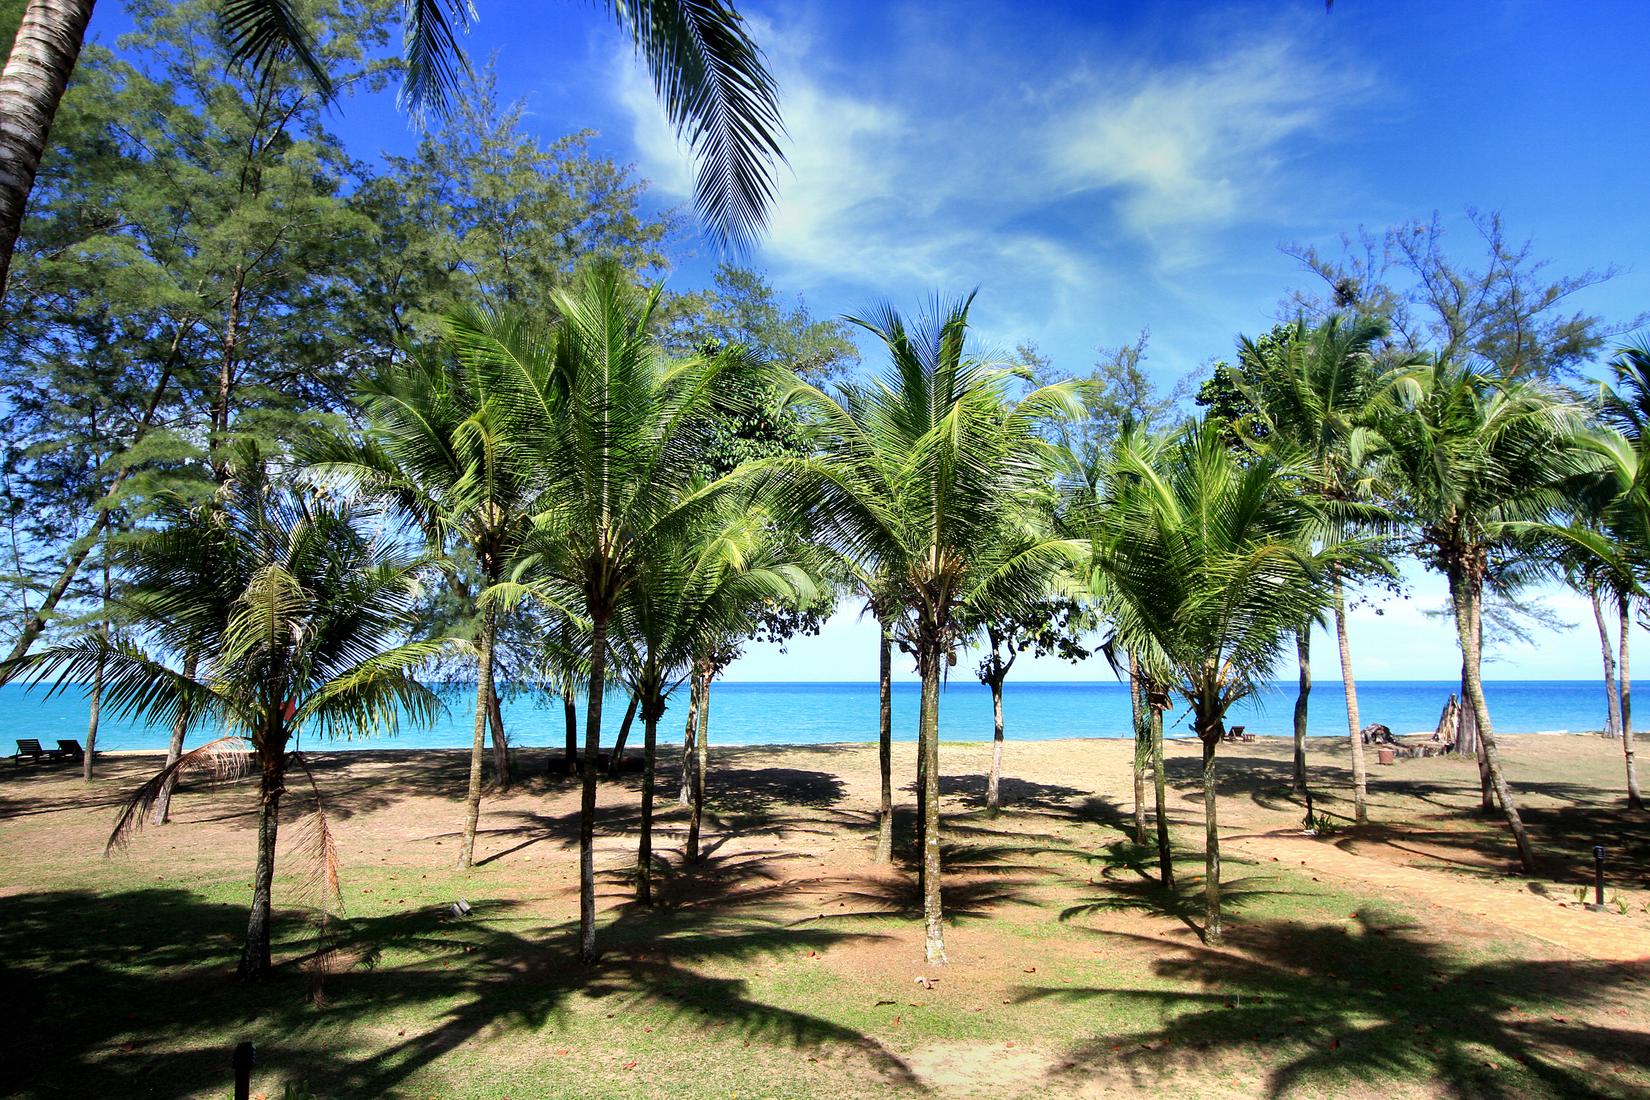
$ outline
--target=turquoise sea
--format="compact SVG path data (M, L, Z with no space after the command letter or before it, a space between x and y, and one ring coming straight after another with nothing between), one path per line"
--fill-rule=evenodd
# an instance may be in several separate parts
M716 683L711 697L712 744L819 743L874 740L877 726L878 696L875 683ZM1128 691L1119 683L1010 683L1005 692L1005 735L1011 739L1129 736ZM1486 692L1498 732L1594 731L1603 725L1603 686L1594 681L1491 681ZM87 709L84 689L70 687L48 699L44 689L13 684L0 687L0 738L37 737L49 744L57 738L85 738ZM1454 682L1368 681L1357 686L1362 722L1382 722L1398 733L1433 730ZM474 688L455 684L443 690L448 710L432 729L406 729L396 738L337 742L335 747L458 747L470 744ZM505 726L512 743L528 747L560 746L564 739L561 702L524 693L511 696L504 706ZM941 698L942 737L956 740L989 740L992 730L990 695L978 682L952 682ZM1287 734L1291 729L1295 687L1292 680L1238 707L1229 721L1261 734ZM105 713L97 744L101 750L163 749L166 732ZM1337 681L1314 685L1308 730L1314 735L1344 735L1347 731L1342 687ZM896 683L893 702L896 738L914 739L919 685ZM661 740L679 738L686 712L684 693L661 722ZM605 713L609 741L621 717L625 699L610 698ZM1183 712L1170 713L1170 736L1188 734ZM206 739L216 731L202 729L190 734L191 745Z

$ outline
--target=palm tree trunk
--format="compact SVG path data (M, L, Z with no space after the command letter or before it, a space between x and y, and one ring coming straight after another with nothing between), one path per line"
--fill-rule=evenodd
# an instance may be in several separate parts
M478 829L487 731L491 714L492 652L496 620L494 611L490 608L483 612L482 630L479 640L476 699L472 743L465 808L465 817L457 863L458 869L468 869L473 865L475 842Z
M1368 821L1367 797L1367 774L1355 680L1352 673L1351 654L1346 622L1342 576L1337 566L1331 566L1335 620L1348 723L1354 786L1354 816L1357 825Z
M1135 843L1144 846L1147 842L1147 826L1145 800L1146 773L1151 755L1151 735L1143 684L1138 671L1136 654L1130 650L1128 658L1132 726L1134 746L1132 767L1134 798L1134 825Z
M1600 640L1607 703L1606 736L1619 736L1622 728L1621 722L1620 699L1618 692L1614 649L1603 607L1602 596L1598 585L1589 583L1588 591Z
M100 653L94 672L94 681L90 700L88 726L82 766L83 781L89 783L93 781L96 743L99 726L105 666L105 657ZM106 647L109 641L110 625L108 612L111 588L111 570L106 539L103 566L102 599L103 611L99 634L101 642Z
M1478 729L1476 710L1472 709L1467 684L1467 656L1463 651L1462 682L1461 698L1462 702L1462 716L1467 720L1461 726L1469 732L1470 745L1478 768L1480 779L1481 802L1480 811L1485 816L1493 815L1497 810L1488 760ZM1473 625L1474 636L1480 655L1482 643L1481 620Z
M891 691L892 635L886 623L880 623L879 666L879 747L880 793L879 831L875 858L878 864L886 865L892 863L893 821L891 758Z
M938 703L941 654L936 640L926 638L924 645L928 650L922 662L922 695L919 728L919 758L922 765L919 785L922 796L922 888L925 930L925 959L930 964L944 964L948 961L945 954L941 886L938 741Z
M1308 706L1312 684L1310 664L1310 626L1297 632L1296 639L1299 671L1298 692L1294 710L1294 725L1293 785L1296 791L1304 794L1307 788L1306 767L1306 742L1308 727Z
M579 833L580 855L580 961L592 965L596 960L596 907L594 869L594 829L597 795L598 763L605 678L608 611L597 607L591 614L590 680L588 686Z
M1155 805L1155 827L1160 869L1160 879L1164 888L1173 890L1174 876L1166 803L1166 775L1163 752L1162 712L1151 705L1149 719Z
M698 725L694 748L692 796L689 828L685 851L685 859L689 862L696 862L701 858L700 843L704 799L708 766L708 727L709 697L713 672L707 663L701 677L700 699L698 709Z
M1217 811L1215 760L1223 725L1217 721L1212 735L1200 730L1203 749L1202 782L1206 827L1205 903L1206 913L1205 942L1217 942L1222 938L1221 909L1220 858Z
M994 720L994 733L990 771L988 778L986 797L986 806L988 810L995 811L1001 808L1000 787L1004 733L1004 723L1002 702L1003 690L1003 681L995 677L989 685L991 690Z
M260 789L260 811L257 858L248 927L238 970L239 977L244 981L262 978L271 968L270 930L272 906L272 889L277 846L280 802L284 791L285 754L283 749L275 752L273 759L267 762L262 770Z
M1629 655L1629 640L1631 628L1630 603L1625 595L1619 595L1618 599L1620 660L1620 715L1629 809L1641 809L1644 805L1636 774L1635 755L1630 709L1631 683Z
M1452 571L1450 578L1451 595L1457 621L1458 635L1463 653L1468 701L1476 717L1477 731L1485 766L1515 841L1521 865L1526 874L1535 874L1536 868L1535 857L1510 788L1505 779L1494 737L1480 674L1480 637L1481 596L1475 579L1459 576Z
M562 694L564 721L565 747L564 746L566 771L569 776L578 774L578 720L572 685L568 683L564 687Z
M492 737L493 767L495 782L500 791L508 790L512 780L508 744L502 719L501 706L496 684L496 676L490 671L488 692L489 720Z
M187 707L182 707L174 719L165 766L170 769L182 755L185 738L190 722L190 716ZM164 825L170 820L170 805L176 786L176 773L171 773L163 784L151 812L151 824ZM199 652L192 649L185 657L182 673L186 679L193 680L198 672Z
M639 706L639 693L632 692L616 738L610 759L609 772L610 777L617 777L622 772L622 759L630 731Z
M20 230L28 198L45 150L53 120L75 66L93 10L93 0L29 0L0 78L0 217L0 301L4 300L10 261Z
M637 900L639 904L650 906L652 902L651 866L652 862L652 824L656 777L655 773L658 717L663 706L652 704L644 708L643 721L644 741L640 823L637 862Z
M690 700L684 734L678 802L683 807L691 805L693 794L693 770L692 766L698 726L698 712L700 704L700 679L696 670L690 674Z

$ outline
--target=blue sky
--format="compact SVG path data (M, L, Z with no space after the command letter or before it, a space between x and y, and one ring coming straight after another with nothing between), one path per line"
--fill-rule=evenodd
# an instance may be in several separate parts
M1473 256L1466 207L1501 210L1514 237L1532 237L1557 274L1621 265L1621 276L1577 299L1577 306L1616 320L1650 308L1650 228L1644 183L1650 163L1650 72L1642 63L1650 5L1639 3L1455 3L1340 0L1329 15L1320 0L1262 0L1256 3L907 3L858 0L741 0L781 84L791 166L755 264L821 314L850 310L885 297L912 309L933 293L981 288L974 315L981 340L1003 348L1031 339L1072 372L1088 369L1096 344L1115 345L1151 330L1149 366L1164 387L1230 349L1235 334L1265 328L1303 273L1277 246L1294 241L1332 249L1340 233L1441 212L1466 257ZM600 130L597 149L638 166L662 206L686 201L690 172L622 38L586 4L477 0L481 15L466 43L478 58L496 50L502 92L523 99L546 139L583 126ZM1443 604L1442 587L1415 571L1411 598L1354 613L1354 648L1366 677L1448 679L1459 672L1450 627L1424 613ZM874 679L874 633L846 612L786 656L757 651L729 671L732 679ZM1578 628L1541 636L1538 646L1506 651L1491 676L1576 679L1597 675L1599 651L1586 604L1555 591L1550 606ZM358 155L411 144L388 96L347 102L336 124ZM686 241L671 284L686 288L704 281L714 256ZM1025 669L1027 679L1092 678L1098 670L1050 663ZM1334 650L1319 639L1323 676Z

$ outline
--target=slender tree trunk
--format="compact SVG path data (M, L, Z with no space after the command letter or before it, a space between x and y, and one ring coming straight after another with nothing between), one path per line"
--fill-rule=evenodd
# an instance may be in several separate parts
M1355 822L1361 824L1368 822L1367 793L1367 774L1355 680L1352 671L1350 644L1347 629L1342 578L1338 567L1332 566L1333 599L1338 645L1348 722L1354 786Z
M1222 938L1221 913L1221 897L1219 836L1218 832L1215 761L1217 749L1223 729L1222 724L1217 721L1212 735L1200 730L1203 750L1202 782L1206 827L1205 903L1206 911L1205 940L1211 943L1217 942Z
M988 778L986 797L986 806L988 810L997 811L1001 806L1000 788L1004 735L1004 724L1002 700L1003 694L1003 683L1001 679L994 679L990 684L993 705L994 725L994 733L990 771Z
M1625 596L1618 596L1620 661L1620 715L1629 809L1642 809L1644 805L1636 773L1635 754L1630 710L1631 684L1629 641L1631 629L1630 602Z
M1512 792L1504 776L1483 690L1480 672L1480 636L1481 597L1476 579L1452 574L1449 578L1467 682L1468 701L1476 717L1477 731L1487 770L1515 841L1521 865L1526 874L1536 874L1536 861Z
M605 609L593 609L591 616L590 682L588 687L579 835L580 857L580 960L591 965L596 961L596 906L594 868L594 830L597 796L598 763L605 678L608 614Z
M185 738L191 721L189 710L185 705L175 717L171 731L166 766L169 770L182 755ZM176 788L176 773L170 773L163 784L151 812L151 824L164 826L170 819L170 804ZM198 672L199 655L198 650L191 650L186 654L182 671L185 678L193 680Z
M698 862L701 857L700 842L704 799L708 768L708 728L709 698L713 670L707 665L701 675L700 697L697 715L698 723L694 749L692 795L689 828L685 851L685 859L689 862Z
M507 739L502 718L500 697L497 690L496 675L489 674L490 683L488 691L489 723L492 739L493 767L496 785L501 792L508 789L512 781L511 767Z
M565 761L566 771L569 776L578 775L578 716L571 683L565 686L562 694L565 736Z
M922 849L924 921L925 925L925 958L929 964L944 964L948 961L945 953L941 885L940 803L938 743L938 702L941 653L936 642L926 639L925 644L930 651L924 655L921 712L919 727L919 756L923 765L920 786L923 797L922 817L923 823Z
M650 907L653 903L652 886L652 824L655 795L657 734L658 719L662 710L662 700L655 700L643 708L643 730L644 738L640 825L637 860L637 902Z
M1467 655L1463 652L1461 703L1462 729L1467 731L1467 739L1479 770L1481 801L1480 812L1486 816L1493 815L1497 809L1488 759L1482 739L1479 735L1476 712L1471 704L1467 683ZM1475 622L1472 627L1478 648L1475 652L1481 653L1482 638L1480 622Z
M892 864L893 818L891 757L891 693L892 635L886 623L880 623L879 663L879 738L880 806L876 863L884 865Z
M1613 644L1603 606L1601 593L1597 584L1589 584L1588 591L1600 640L1607 704L1607 712L1605 732L1608 736L1619 736L1622 728L1620 706L1616 675L1616 662Z
M272 889L277 847L280 802L284 791L285 748L275 751L274 759L264 765L260 785L260 810L257 857L248 927L238 970L240 979L252 980L264 977L271 968L271 933Z
M0 78L0 302L4 299L12 256L36 174L43 157L55 115L78 58L93 9L93 0L29 0Z
M1138 670L1136 653L1127 653L1131 707L1131 724L1134 745L1132 768L1134 803L1134 839L1136 844L1143 846L1148 842L1147 815L1145 803L1146 776L1151 756L1151 737L1148 704L1144 694L1144 685Z
M487 730L491 714L492 652L496 622L494 610L489 608L484 611L478 652L477 683L472 746L465 806L465 815L457 864L460 869L468 869L474 864L474 851L479 822Z
M615 777L622 772L622 758L639 704L639 693L632 692L631 697L619 728L610 759L609 775Z
M701 700L700 681L696 668L690 675L689 687L690 699L684 734L678 802L683 807L691 805L693 794L693 759L698 727L698 712Z
M94 762L99 725L105 667L105 657L100 654L94 673L94 680L90 702L87 735L82 766L83 782L91 783L94 776ZM102 599L103 611L99 634L101 643L107 647L110 638L109 605L111 589L111 572L106 539L103 566Z
M1293 783L1296 792L1304 794L1307 789L1306 762L1306 741L1308 729L1308 715L1309 697L1312 686L1310 662L1310 625L1297 633L1296 638L1299 671L1298 692L1294 710L1294 725Z
M1168 823L1166 799L1166 773L1164 761L1162 711L1152 705L1149 717L1155 808L1155 826L1161 882L1166 889L1172 890L1174 886L1174 873Z

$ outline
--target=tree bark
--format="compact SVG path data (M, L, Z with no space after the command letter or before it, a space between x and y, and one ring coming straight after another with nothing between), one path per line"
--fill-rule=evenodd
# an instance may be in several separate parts
M570 682L564 686L562 694L565 734L565 759L566 771L569 776L578 774L578 721L576 705L573 696L573 689Z
M618 776L622 770L622 758L639 704L639 694L633 691L616 737L610 758L609 771L610 778Z
M1462 576L1453 571L1449 579L1457 624L1459 641L1463 651L1468 701L1476 717L1477 731L1487 771L1515 841L1521 865L1526 874L1536 874L1536 861L1512 792L1504 776L1483 690L1480 671L1480 637L1481 595L1477 578Z
M1631 627L1630 602L1624 594L1618 597L1620 661L1620 715L1629 809L1642 809L1644 805L1636 773L1635 756L1630 707L1631 685L1629 642Z
M505 733L495 675L490 672L489 677L490 682L488 691L489 721L492 738L493 770L498 791L505 791L510 787L512 780L508 743Z
M637 861L637 902L645 906L652 906L652 824L655 795L657 732L658 719L662 710L662 700L655 700L644 707L643 724L644 740L640 822Z
M986 794L986 806L988 810L995 811L1001 808L1000 787L1004 734L1004 724L1002 700L1003 692L1003 683L1001 679L993 679L990 685L993 706L994 724L994 732L991 761Z
M1221 731L1219 722L1213 737L1200 730L1203 750L1202 782L1206 827L1205 905L1206 912L1205 941L1211 943L1218 942L1222 938L1221 909L1220 857L1217 812L1215 759Z
M1293 782L1296 792L1304 794L1307 789L1306 760L1306 741L1308 729L1309 697L1312 687L1310 660L1310 625L1297 633L1296 640L1299 672L1298 689L1293 718L1294 747L1293 752Z
M1619 736L1622 728L1614 648L1603 606L1602 596L1598 584L1589 583L1588 592L1600 640L1607 705L1606 726L1604 732L1609 736Z
M165 766L170 769L182 755L184 743L191 719L187 706L181 708L173 723ZM151 824L164 826L170 819L170 804L176 788L176 773L171 773L164 782L151 812ZM185 678L193 680L198 672L199 654L197 649L186 654L182 672Z
M476 698L472 746L465 806L465 815L457 863L458 869L468 869L473 865L476 835L478 831L487 730L491 715L492 651L496 621L494 610L484 610L478 656Z
M100 654L94 673L94 680L90 702L87 735L82 764L83 781L89 783L93 781L95 752L100 719L101 701L105 669L105 658ZM98 636L105 647L109 644L110 626L108 610L111 591L111 571L106 539L103 564L102 605L103 612Z
M29 0L0 78L0 301L4 300L11 260L34 181L46 148L53 120L78 59L94 5L92 0Z
M272 906L272 888L277 846L280 802L284 791L285 752L283 747L263 766L260 787L261 797L257 856L249 921L238 972L241 980L253 980L265 976L271 968L270 930Z
M1155 827L1160 869L1160 879L1164 888L1173 890L1174 876L1166 803L1166 774L1163 751L1162 711L1152 705L1149 718L1155 805Z
M880 802L878 838L875 858L878 865L892 864L893 820L891 760L891 695L892 637L887 624L879 622L880 632L879 659L879 742Z
M580 857L580 960L587 965L596 962L596 908L594 866L594 829L597 795L598 763L604 691L608 613L605 609L595 608L591 615L591 639L590 678L588 687L579 833Z
M1332 566L1333 599L1340 661L1348 722L1354 786L1354 809L1355 823L1364 825L1368 820L1367 795L1367 775L1356 686L1352 670L1350 645L1347 631L1342 577L1338 567Z
M679 805L686 807L692 803L693 761L698 725L698 711L700 703L700 681L696 668L690 675L689 687L690 697L681 760L680 788L678 798Z
M1134 838L1136 845L1145 846L1148 834L1145 801L1146 774L1151 754L1151 736L1147 702L1144 697L1144 688L1137 666L1137 657L1132 651L1127 654L1128 662L1132 728L1134 744L1132 767L1134 802Z
M936 639L926 639L922 671L922 694L919 727L919 756L922 766L919 785L923 798L922 817L922 886L925 932L925 959L930 964L944 964L948 961L945 954L941 886L938 740L938 703L941 654Z
M700 698L697 715L698 724L694 748L692 795L688 835L685 850L685 859L689 862L698 862L701 857L700 842L704 799L708 767L708 729L709 697L713 670L707 665L701 674Z

